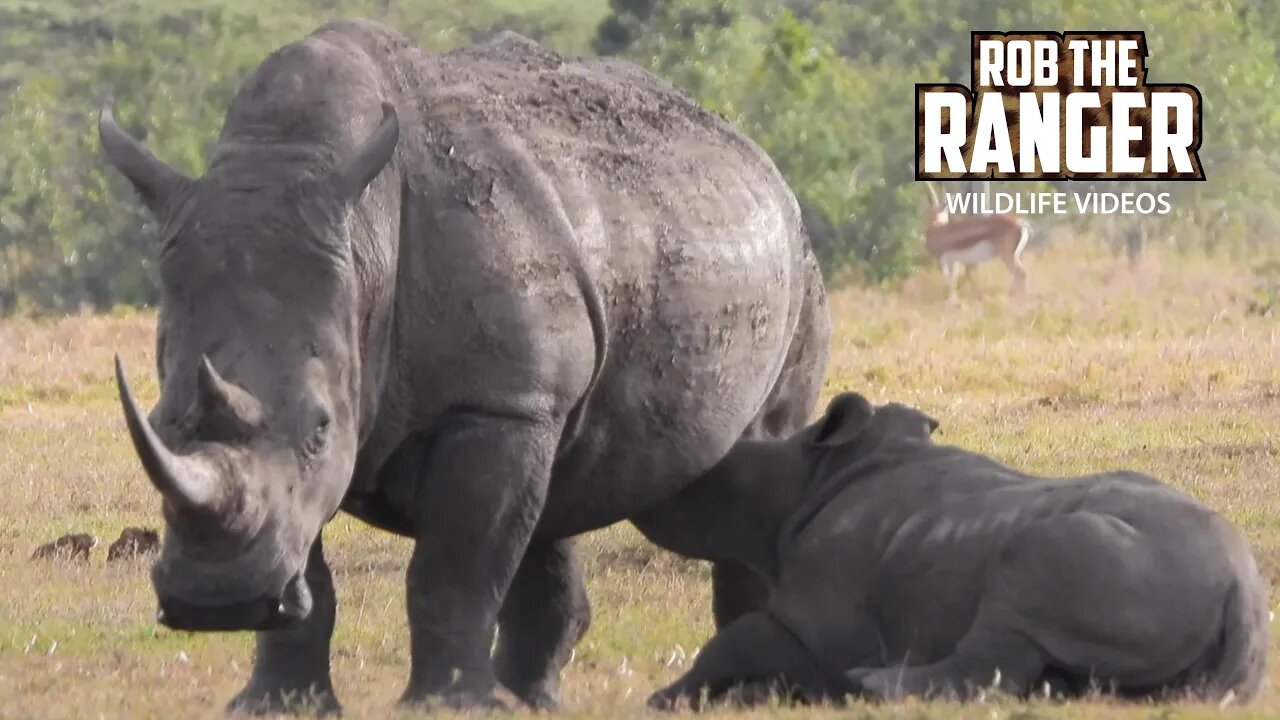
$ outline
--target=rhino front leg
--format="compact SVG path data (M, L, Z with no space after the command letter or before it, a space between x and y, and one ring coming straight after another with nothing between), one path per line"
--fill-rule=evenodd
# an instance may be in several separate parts
M454 418L447 428L434 436L415 501L417 538L407 575L407 608L410 628L411 672L402 703L439 702L450 708L501 707L493 695L495 675L490 654L500 608L520 564L544 504L560 426L543 421L473 412Z
M255 637L256 653L254 668L248 684L231 702L227 708L228 713L275 714L313 709L321 715L340 714L341 708L332 686L330 672L330 643L336 616L336 598L331 574L324 557L321 537L317 537L309 554L305 576L313 601L312 610L304 620L293 626L282 630L258 632Z
M559 705L559 679L574 647L587 631L590 624L591 613L580 564L571 538L529 546L499 614L499 636L495 662L497 679L523 702L534 709L556 709Z
M686 702L693 710L701 710L709 702L718 701L735 688L745 688L744 705L764 700L772 693L783 693L809 700L819 700L828 697L831 689L813 656L791 632L766 613L754 612L742 616L712 638L700 651L691 669L673 684L653 694L648 701L650 707L661 710L677 710Z

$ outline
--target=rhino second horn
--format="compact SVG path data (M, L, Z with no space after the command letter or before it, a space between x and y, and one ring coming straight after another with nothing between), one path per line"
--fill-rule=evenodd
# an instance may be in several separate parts
M125 419L133 444L148 477L164 497L178 506L193 509L214 509L218 484L217 476L208 465L196 457L175 455L165 446L142 413L128 383L120 358L116 354L115 361L116 379Z
M202 355L197 378L202 412L229 422L239 431L250 432L261 425L263 414L261 405L251 394L222 378L212 364L207 355Z

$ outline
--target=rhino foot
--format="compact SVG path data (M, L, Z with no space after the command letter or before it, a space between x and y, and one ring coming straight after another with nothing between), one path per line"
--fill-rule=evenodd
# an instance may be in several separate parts
M332 688L312 686L307 688L266 687L258 683L252 683L244 689L227 705L226 712L230 715L242 715L259 716L289 714L303 714L321 717L338 717L342 715L342 708Z
M452 691L430 694L423 694L409 690L400 698L400 704L420 711L431 712L442 710L458 712L507 713L511 709L504 702L490 693L480 693L468 691Z
M663 712L673 713L686 708L693 711L700 710L699 698L693 697L687 697L669 688L654 693L648 698L647 705L650 709Z
M881 700L880 691L876 682L870 678L876 670L872 668L861 668L846 671L843 676L846 685L845 689L847 695L870 701Z
M543 689L520 691L511 688L513 693L528 709L539 712L556 712L562 708L562 704L558 696L554 691Z
M900 701L913 693L908 686L907 668L860 668L844 672L845 690L847 695L858 697L868 702L889 702Z
M653 710L665 712L673 710L673 701L660 693L654 693L648 698L646 703L647 707Z

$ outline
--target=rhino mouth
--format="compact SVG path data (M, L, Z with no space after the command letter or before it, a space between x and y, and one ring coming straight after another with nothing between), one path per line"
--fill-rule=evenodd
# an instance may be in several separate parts
M267 594L248 600L217 603L201 602L174 594L158 593L159 608L156 621L174 630L199 631L280 630L294 625L308 618L312 608L312 595L305 579L300 572L289 580L278 597Z

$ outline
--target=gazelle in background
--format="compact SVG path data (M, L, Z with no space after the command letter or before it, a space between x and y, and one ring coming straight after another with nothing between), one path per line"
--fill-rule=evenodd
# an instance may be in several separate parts
M1011 214L985 215L963 218L952 221L948 210L930 183L925 182L932 201L926 215L925 248L940 264L943 274L948 278L950 289L950 302L958 300L957 285L964 266L975 265L997 258L1003 262L1013 279L1013 292L1020 295L1025 293L1027 274L1021 262L1021 255L1027 244L1032 226L1026 221Z

